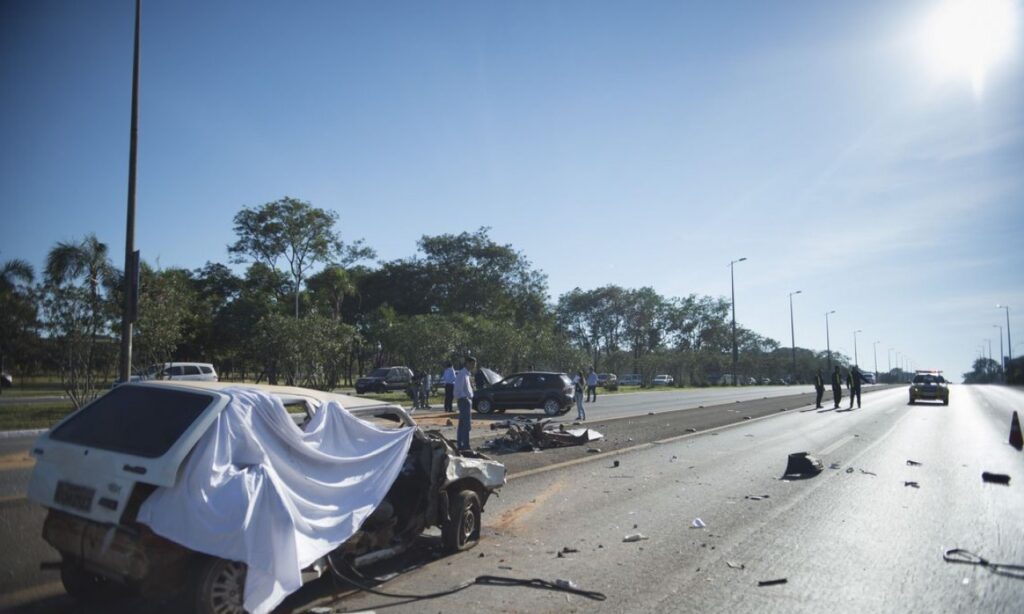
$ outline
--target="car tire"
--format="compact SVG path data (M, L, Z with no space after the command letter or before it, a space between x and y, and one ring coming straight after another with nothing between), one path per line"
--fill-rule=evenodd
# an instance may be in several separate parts
M543 406L544 411L547 416L555 416L564 413L561 403L555 397L551 397L546 399Z
M200 614L246 614L243 606L246 571L246 566L241 563L214 557L206 557L197 568L193 584L193 612Z
M475 408L478 413L486 415L492 413L494 409L492 400L488 398L481 398L477 403Z
M89 571L75 561L64 560L60 568L60 575L62 583L67 593L75 600L83 605L92 606L107 604L115 600L118 596L119 585L114 581Z
M478 543L480 535L482 506L479 496L473 490L462 490L452 498L449 509L449 518L442 523L442 541L446 552L453 553L470 549Z

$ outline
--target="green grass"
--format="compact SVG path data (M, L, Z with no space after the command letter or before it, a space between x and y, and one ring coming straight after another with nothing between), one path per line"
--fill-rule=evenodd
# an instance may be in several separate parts
M20 405L16 404L0 405L0 430L14 430L48 428L73 411L73 405L69 402L59 402L57 403L43 403Z

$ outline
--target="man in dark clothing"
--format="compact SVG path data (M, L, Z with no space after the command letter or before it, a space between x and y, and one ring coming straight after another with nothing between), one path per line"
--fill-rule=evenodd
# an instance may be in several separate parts
M842 378L839 365L836 365L832 375L831 382L834 399L834 409L839 409L842 396Z
M847 383L850 394L850 409L853 408L854 397L856 397L857 407L861 409L861 385L863 378L863 376L856 365L850 371L847 378Z
M825 389L823 381L823 375L821 369L819 368L815 377L814 385L816 393L816 408L821 409L822 407L822 399Z

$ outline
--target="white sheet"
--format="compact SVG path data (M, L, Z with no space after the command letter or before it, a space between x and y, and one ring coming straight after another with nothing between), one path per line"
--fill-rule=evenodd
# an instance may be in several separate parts
M223 390L233 398L191 453L174 488L158 488L141 507L137 518L158 534L194 550L226 559L244 562L248 567L244 599L245 609L254 614L266 614L302 585L300 571L348 539L378 506L401 470L413 437L413 429L383 430L356 418L334 401L320 408L304 432L296 426L279 400L261 391L241 388Z

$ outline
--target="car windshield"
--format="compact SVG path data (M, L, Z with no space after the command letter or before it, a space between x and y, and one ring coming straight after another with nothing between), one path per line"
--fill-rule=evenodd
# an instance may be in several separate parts
M117 387L84 408L54 430L50 436L54 440L150 458L162 456L214 399L208 394L138 386L125 385Z
M941 376L930 374L919 374L914 377L913 382L916 383L930 384L937 383L942 383L946 380Z

